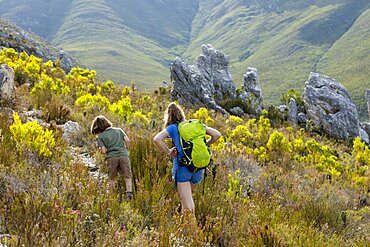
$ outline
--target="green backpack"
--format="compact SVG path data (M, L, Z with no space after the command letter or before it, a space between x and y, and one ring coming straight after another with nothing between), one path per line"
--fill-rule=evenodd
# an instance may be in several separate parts
M192 119L181 122L178 126L178 130L181 138L180 139L183 150L185 155L180 162L180 165L184 165L188 167L192 171L202 169L206 167L210 164L211 158L211 153L206 143L206 131L204 125L198 119Z

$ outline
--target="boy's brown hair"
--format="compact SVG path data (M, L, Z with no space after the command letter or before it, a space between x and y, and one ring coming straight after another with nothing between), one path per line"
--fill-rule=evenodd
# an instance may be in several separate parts
M183 111L176 103L173 102L169 104L165 112L164 121L165 122L164 127L166 127L174 123L179 123L185 120L185 115Z
M95 118L92 123L91 128L91 133L94 135L100 134L101 133L108 128L112 127L112 123L105 117L101 115L100 115L96 117Z

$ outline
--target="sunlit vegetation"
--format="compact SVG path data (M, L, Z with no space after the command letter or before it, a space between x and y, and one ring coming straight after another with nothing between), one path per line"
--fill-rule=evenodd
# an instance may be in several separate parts
M60 69L57 63L43 63L32 56L7 49L0 52L0 63L7 63L17 72L17 84L30 83L29 93L17 93L17 102L26 102L24 109L37 109L48 112L47 123L27 122L21 118L21 108L13 116L5 117L5 112L0 112L0 215L0 243L9 246L368 246L370 233L370 193L370 150L359 138L347 143L287 125L273 126L265 109L259 119L221 115L206 109L185 109L186 118L199 118L210 126L218 129L224 135L212 146L213 162L209 169L202 194L203 183L194 190L195 216L180 213L180 202L171 179L171 162L152 142L153 136L163 128L163 113L169 102L169 88L162 88L151 93L140 92L133 83L125 87L109 81L98 84L95 71L76 68L66 75ZM102 157L96 150L95 137L88 133L91 122L97 114L106 115L115 125L123 128L131 139L130 154L133 173L134 197L132 201L124 201L122 181L118 182L117 191L112 194L107 193L106 168ZM96 160L100 168L99 177L91 176L88 167L76 157L71 148L62 137L61 130L54 123L59 119L77 121L82 128L81 144ZM50 105L63 106L64 111Z

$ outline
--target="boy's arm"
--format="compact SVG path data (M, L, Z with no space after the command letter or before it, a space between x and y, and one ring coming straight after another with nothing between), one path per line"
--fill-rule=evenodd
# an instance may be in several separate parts
M130 140L127 135L125 135L123 140L126 147L127 148L128 148L130 144Z
M107 150L105 146L104 145L103 141L98 137L97 140L98 147L100 151L102 154L106 154Z

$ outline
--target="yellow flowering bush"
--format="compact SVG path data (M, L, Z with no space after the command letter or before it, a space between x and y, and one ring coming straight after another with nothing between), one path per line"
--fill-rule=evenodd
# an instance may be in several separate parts
M130 95L131 90L129 86L125 86L123 90L122 91L122 97L125 97Z
M256 122L258 121L254 118L250 119L249 119L246 124L247 127L250 132L254 134L257 133L258 127Z
M342 171L344 170L343 166L339 162L337 157L333 155L327 156L323 155L320 157L320 161L316 166L317 169L322 172L325 172L331 175L332 178L335 178L340 176Z
M216 151L220 150L224 150L225 148L225 140L223 136L222 136L213 144L212 145L212 149Z
M20 84L28 82L33 84L39 80L41 73L42 59L36 57L32 55L30 56L25 52L18 53L12 48L6 48L0 51L0 64L6 64L13 68L15 73L15 80Z
M240 119L242 118L236 116L230 115L229 118L226 123L230 126L235 127L239 125L242 125L243 123L243 119Z
M268 160L267 150L264 146L260 146L262 147L256 148L253 150L253 153L255 157L259 162L266 163Z
M148 126L150 122L148 119L148 117L140 111L135 111L137 112L132 113L131 117L130 115L129 121L130 125L133 125L143 127Z
M312 164L314 164L318 162L320 157L322 153L321 145L314 140L312 139L311 139L307 141L305 145L307 149L308 153L307 157L307 161Z
M276 130L270 136L266 146L271 153L272 151L273 156L278 156L283 155L281 156L289 155L292 151L290 142L287 140L283 134Z
M234 144L241 144L244 146L250 147L253 146L254 140L253 142L253 137L252 133L250 133L247 127L243 125L238 125L231 133L230 138L229 136L229 141Z
M203 121L205 121L205 119L209 116L208 114L208 110L206 108L202 107L198 109L193 115L193 117L194 117Z
M344 169L343 165L340 163L338 157L337 158L334 154L333 156L333 151L329 146L325 145L322 146L314 140L312 139L306 142L306 146L308 153L306 160L307 161L311 164L315 165L316 169L321 172L324 172L330 174L332 178L336 178L336 177L340 176Z
M353 148L352 155L355 159L355 165L353 170L351 169L352 180L358 187L362 187L366 191L370 186L370 152L369 148L365 143L361 141L360 137L357 137L353 142Z
M113 81L111 80L107 80L106 82L101 85L101 88L104 93L106 93L113 92L116 88L116 87Z
M267 142L269 138L269 135L271 127L270 120L266 117L263 115L261 116L260 117L258 123L258 129L256 137L257 141L258 139L260 143L260 145L265 145Z
M66 78L70 86L75 87L79 86L80 84L84 84L95 83L96 71L94 70L90 70L77 67L75 67L67 74Z
M356 165L359 166L369 166L370 164L370 152L369 148L365 143L361 141L360 137L357 137L353 142L353 148L352 155L355 159Z
M226 193L227 198L228 198L231 200L235 200L239 199L242 193L242 185L240 185L240 181L239 179L240 173L240 169L238 169L237 171L236 169L234 176L231 174L228 175L229 179L228 186L228 190Z
M14 116L14 123L10 126L10 130L20 152L24 150L33 151L39 154L40 156L49 157L52 155L52 148L54 148L56 143L55 142L54 135L52 130L44 130L36 121L28 122L23 125L18 114L19 113L14 113L13 118Z
M80 97L75 101L75 105L79 106L86 110L95 106L102 109L106 109L110 107L110 103L108 99L105 96L97 95L86 94Z
M305 149L305 145L304 141L300 138L298 139L293 140L293 145L294 151L298 153L302 153Z
M109 108L110 111L124 118L126 118L130 117L133 112L133 107L131 103L131 98L128 96L124 96L126 97L122 97L117 103L113 103Z
M5 48L0 51L0 63L8 64L10 66L14 68L16 60L18 59L18 52L17 52L12 48Z
M71 90L69 86L64 84L64 82L60 79L53 80L52 78L42 73L40 83L35 84L31 91L31 94L36 95L43 90L48 90L52 93L57 95L60 94L65 95L70 94Z

